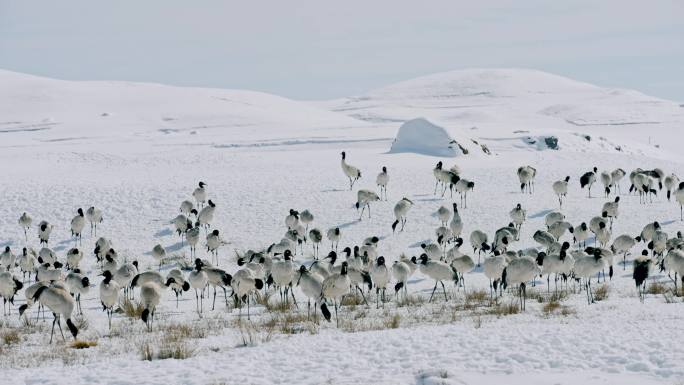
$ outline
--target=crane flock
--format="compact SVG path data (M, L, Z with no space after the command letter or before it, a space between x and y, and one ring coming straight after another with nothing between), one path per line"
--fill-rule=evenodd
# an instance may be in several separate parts
M419 273L434 284L428 302L443 296L445 302L450 300L446 285L465 288L466 275L482 272L489 281L490 297L499 298L508 287L518 289L521 310L526 308L527 287L545 275L547 291L567 289L569 282L579 283L590 305L593 301L592 279L611 280L621 255L623 271L627 268L627 256L637 248L632 275L639 298L643 301L647 279L656 269L669 274L677 291L678 279L684 284L684 238L681 232L669 235L658 221L647 223L639 234L612 234L613 224L621 218L621 180L628 175L630 183L629 193L638 194L640 203L646 205L665 187L668 201L673 199L680 205L680 219L684 219L684 183L674 174L667 175L660 169L636 169L628 174L622 169L599 171L597 167L580 174L579 183L590 198L592 185L600 181L607 199L598 215L580 223L570 224L561 210L569 193L570 175L554 182L550 187L558 199L558 209L544 215L544 227L534 230L532 238L537 247L515 250L515 244L520 241L522 227L528 219L526 208L517 203L508 213L508 219L492 235L476 228L463 235L467 223L459 210L466 210L468 192L475 199L474 181L465 178L463 170L456 165L446 170L441 160L432 170L435 180L434 195L459 194L459 201L439 207L435 214L439 221L434 241L421 242L419 255L409 256L409 249L391 262L381 253L383 238L371 234L359 244L346 246L338 252L345 231L339 226L318 228L312 211L290 209L284 219L284 236L260 249L237 253L237 269L218 268L226 258L221 252L222 247L230 243L223 238L225 234L213 226L217 205L211 198L207 183L200 182L192 192L192 198L181 202L178 215L170 221L181 241L189 250L189 258L163 275L162 270L170 255L162 243L152 246L149 253L157 266L156 270L139 271L139 261L118 254L112 241L96 234L106 224L102 209L92 206L85 211L79 207L69 225L75 246L67 251L63 263L50 246L53 224L43 220L37 223L38 251L30 246L29 237L34 221L28 212L21 213L18 222L27 244L17 253L8 245L0 254L0 291L5 316L11 314L15 298L23 289L26 302L17 308L20 316L26 316L29 309L38 303L38 317L42 308L54 313L50 342L56 325L63 337L62 320L75 339L79 331L72 319L77 314L82 314L81 297L88 295L91 281L82 267L91 254L82 248L82 236L87 220L91 227L90 237L97 238L92 252L95 269L86 273L100 275L98 296L111 330L113 316L122 299L138 298L144 309L140 317L149 331L153 329L156 310L167 291L173 291L177 302L184 292L194 291L197 314L205 313L204 299L212 299L211 311L215 310L217 291L223 291L226 307L230 301L250 318L250 307L265 291L279 292L280 302L297 304L297 297L306 299L308 316L319 309L326 320L331 321L333 305L336 321L345 296L360 294L364 302L374 291L376 309L392 300L385 291L393 289L395 298L407 297L412 275ZM375 180L380 193L367 189L357 190L355 206L362 221L366 209L371 220L371 203L388 199L391 177L384 165ZM414 201L403 196L393 207L392 233L405 232ZM525 164L516 170L521 194L536 194L537 168ZM349 164L346 152L342 152L341 167L351 190L362 175L361 170ZM203 236L209 260L198 257L196 248ZM320 247L330 244L330 250L321 257ZM462 248L466 234L472 251ZM312 254L305 256L304 247L311 243Z

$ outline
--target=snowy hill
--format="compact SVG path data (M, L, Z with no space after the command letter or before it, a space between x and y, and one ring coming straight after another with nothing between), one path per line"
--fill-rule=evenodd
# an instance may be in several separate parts
M99 146L119 152L123 148L107 146L111 142L126 142L129 148L138 148L145 151L151 146L185 146L190 145L229 148L316 144L383 142L389 150L401 123L421 117L445 129L450 138L466 137L486 146L494 155L509 152L551 150L578 152L624 153L663 158L681 158L674 142L663 138L680 137L679 130L684 124L684 108L675 103L647 96L635 91L608 89L533 70L460 70L412 79L372 91L362 96L322 102L304 103L261 92L165 86L158 84L104 81L63 81L0 70L0 132L5 146ZM418 148L430 144L420 142L420 134L414 140Z
M177 141L223 145L276 138L307 137L313 130L357 127L362 125L356 120L281 97L252 91L174 87L165 85L123 82L79 82L50 79L0 70L0 131L6 144L34 144L40 142L78 143L123 140L138 142L170 142Z
M675 134L684 123L684 110L676 103L655 98L634 91L603 88L535 70L513 69L475 69L448 72L416 78L371 91L364 95L325 102L316 104L355 118L375 123L396 124L419 117L424 117L447 128L473 129L479 137L489 143L495 152L524 148L530 143L536 150L546 137L557 136L560 149L608 151L609 152L629 151L657 156L663 155L649 144L661 144L664 148L673 150L664 139L667 135ZM604 136L606 140L582 141L575 138Z

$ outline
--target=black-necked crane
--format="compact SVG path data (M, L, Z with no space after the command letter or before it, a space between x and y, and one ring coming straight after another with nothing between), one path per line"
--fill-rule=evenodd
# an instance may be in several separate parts
M446 302L448 298L443 280L451 280L456 284L459 280L459 275L453 268L446 263L438 260L431 260L425 252L419 257L420 265L419 266L421 273L435 281L434 287L428 302L431 302L438 285L441 284Z
M533 280L536 276L541 274L541 268L536 260L530 257L523 256L509 262L502 272L502 281L503 289L507 289L507 286L518 285L519 287L520 305L521 310L525 310L526 306L526 286L528 282Z
M213 221L216 204L210 199L209 199L206 206L202 208L198 215L198 220L199 224L207 229L211 226L211 222Z
M0 295L3 299L3 314L7 315L11 313L11 306L14 305L14 297L18 291L23 288L23 283L13 276L11 272L5 271L0 273ZM10 304L8 312L7 308L7 303Z
M623 254L623 270L627 269L626 268L626 256L632 248L636 245L637 241L634 237L628 234L623 234L614 239L613 243L610 247L611 251L615 254Z
M308 231L308 228L310 224L314 221L314 216L307 208L300 213L300 219L301 223L305 226L305 230Z
M387 172L387 167L383 166L381 171L376 178L376 183L380 190L380 196L382 200L382 198L384 194L384 199L387 200L387 187L389 180L389 176Z
M43 244L47 246L49 241L50 235L54 227L54 226L46 221L45 222L44 220L39 223L38 228L38 235L40 242L41 247Z
M519 232L521 228L526 219L526 215L527 213L520 203L519 203L509 212L509 216L511 220L514 224L516 228L517 228Z
M568 188L568 183L570 179L570 176L566 176L563 180L559 180L554 182L552 186L554 192L557 196L559 201L559 206L562 207L563 201L563 199L567 196Z
M591 189L592 185L596 182L597 167L594 167L593 170L585 173L580 177L580 184L581 188L588 187L588 197L591 198Z
M684 220L683 205L684 207L684 182L680 182L676 190L675 191L675 198L677 202L680 206L680 220Z
M335 251L337 251L339 243L339 241L341 238L341 231L339 227L333 227L335 228L328 229L326 234L327 238L331 243L331 250L334 248Z
M375 192L365 189L360 189L357 193L357 201L355 204L356 209L361 208L361 213L359 219L360 220L362 219L364 210L367 206L368 209L368 216L370 219L371 215L370 203L372 202L379 201L379 197Z
M519 179L521 192L523 193L527 190L528 193L532 194L533 192L534 180L536 176L536 169L528 165L526 166L522 166L517 169L517 175Z
M153 324L157 306L159 305L164 288L168 287L175 282L173 278L168 278L165 283L160 285L158 282L151 281L141 285L140 290L140 296L142 305L144 309L141 314L141 320L147 325L148 331L152 331Z
M78 329L72 321L71 318L75 305L75 300L63 286L40 286L36 291L32 298L34 302L38 302L52 311L54 318L51 331L50 343L52 343L55 324L58 326L64 340L65 340L60 321L63 317L74 339L76 339L78 334ZM25 304L18 308L21 316L29 305Z
M351 281L348 275L348 265L346 261L343 261L339 273L334 273L324 279L320 298L319 302L321 302L321 310L323 315L327 321L331 321L331 313L327 307L326 300L332 300L334 304L335 314L337 326L339 327L338 306L338 301L341 302L343 297L349 294L350 292Z
M198 207L202 208L207 200L207 192L206 188L207 184L201 181L200 181L197 188L193 191L192 195L196 202Z
M104 278L100 283L99 288L99 295L102 306L107 315L109 328L111 331L111 324L114 308L119 302L119 292L121 291L121 287L117 281L113 279L113 275L109 270L105 270L103 274Z
M311 240L313 249L313 254L314 258L318 258L319 254L319 249L321 241L322 243L323 238L323 234L321 230L317 228L313 228L313 229L309 231L309 240Z
M91 205L86 211L86 217L90 223L91 229L91 234L97 236L97 225L103 222L103 214L101 210Z
M350 190L351 191L355 182L361 178L361 172L358 168L351 165L346 162L346 153L344 150L341 154L341 165L344 175L349 178Z
M673 191L676 191L680 183L680 180L676 174L672 173L664 178L664 185L666 189L666 193L667 199L669 202L671 200L671 196Z
M85 225L85 221L84 214L82 208L78 208L77 214L71 221L71 233L75 238L76 242L81 243L81 235Z
M606 197L608 197L611 191L610 188L612 185L612 179L611 174L607 171L603 171L599 174L599 178L604 187L605 198Z
M379 256L371 267L369 272L374 285L376 289L376 308L379 308L379 301L385 302L385 294L386 288L389 283L390 279L390 271L385 262L384 256Z
M395 222L393 222L392 227L393 232L395 231L398 224L401 223L401 227L400 231L404 231L405 224L407 219L407 215L409 211L413 205L412 201L405 197L404 197L395 205L393 210L395 218Z
M646 290L646 281L649 276L650 272L651 265L653 264L653 260L648 257L648 251L644 249L641 255L634 259L633 264L633 271L632 278L634 279L640 300L643 304L645 298Z
M618 194L621 192L621 187L620 183L623 178L625 177L626 173L622 168L617 168L611 172L611 178L613 186Z
M82 274L79 269L74 269L66 275L65 280L66 287L67 287L70 294L75 297L76 302L77 306L77 312L82 315L83 313L81 305L81 295L87 295L89 291L90 286L90 282L88 277Z
M19 216L18 223L23 230L25 234L25 238L27 242L28 239L27 234L28 229L31 227L32 223L32 219L30 215L25 212L24 211L20 217Z
M302 293L307 297L307 320L310 316L311 300L314 300L314 319L316 315L318 301L320 300L321 296L324 277L307 269L305 265L301 265L298 271L297 284L301 289Z
M588 304L594 303L593 294L591 290L591 282L590 278L603 270L605 266L605 262L602 257L600 249L594 249L593 255L587 255L575 259L575 264L573 270L574 278L584 279Z
M497 293L497 288L502 288L500 285L503 271L507 265L507 261L505 255L495 252L492 256L486 257L483 266L483 271L485 275L490 281L490 298L493 297L492 292L495 296Z

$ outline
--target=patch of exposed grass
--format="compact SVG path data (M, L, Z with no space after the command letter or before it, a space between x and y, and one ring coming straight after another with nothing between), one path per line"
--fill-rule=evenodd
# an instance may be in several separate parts
M197 323L190 325L186 324L174 323L172 324L168 324L162 327L162 330L164 334L164 340L168 342L178 342L190 338L206 338L208 334L207 326Z
M649 294L663 294L669 291L669 290L666 285L660 282L653 282L652 284L648 285L647 286L646 293Z
M609 294L609 287L607 284L603 284L605 285L602 285L596 289L595 289L593 297L595 301L602 301L608 298Z
M149 343L142 344L140 348L140 353L141 359L146 361L170 359L186 359L194 356L196 350L184 342L163 342L156 347Z
M357 306L365 304L360 294L354 293L355 294L345 296L342 300L341 302L341 306Z
M9 329L2 332L1 337L4 344L8 346L10 345L17 344L21 342L21 338L18 331L15 329Z
M267 294L257 296L256 301L257 304L262 306L266 308L268 308L270 300L270 299L273 295L273 293L271 292L265 293Z
M192 357L196 353L195 349L191 347L187 344L183 342L179 343L163 343L160 347L157 353L157 359L163 360L164 359L186 359Z
M521 311L518 304L516 300L516 302L512 302L505 304L499 303L487 309L486 314L495 315L499 317L501 316L505 316L517 314Z
M295 307L294 302L290 301L283 302L279 300L277 301L269 301L267 300L263 303L265 308L268 312L275 313L282 313L294 311Z
M385 318L384 323L385 328L390 329L394 329L399 328L401 322L401 318L400 314L394 314L393 316Z
M239 331L242 342L242 346L256 346L258 343L267 342L271 340L277 325L277 317L272 317L264 322L254 322L247 320L245 320L241 317L237 317L234 323L234 327Z
M559 301L550 301L545 304L542 308L543 313L548 316L554 314L559 314L565 316L567 316L575 314L575 310L568 306L562 305Z
M399 300L397 302L397 307L413 307L420 306L426 303L426 299L422 296L418 295L408 295L406 296L401 296Z
M93 341L89 341L75 340L70 345L71 348L76 349L86 349L97 346L98 344L97 340Z
M561 304L559 302L555 301L551 301L547 303L542 307L542 311L547 315L553 313L561 308Z
M144 307L142 303L138 301L134 303L130 299L126 298L119 303L119 307L124 314L129 317L139 319L142 315L143 310L144 312Z
M491 306L491 302L489 294L484 290L475 290L466 293L464 302L463 306L463 310L472 310L479 307Z
M564 291L558 291L553 293L548 297L548 301L551 302L560 302L565 301L568 297L568 293Z
M466 301L473 301L482 303L490 301L489 300L489 295L485 290L479 289L481 290L472 290L466 293Z

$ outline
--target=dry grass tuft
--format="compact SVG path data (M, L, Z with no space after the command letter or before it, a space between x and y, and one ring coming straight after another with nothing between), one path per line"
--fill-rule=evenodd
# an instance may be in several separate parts
M195 323L191 325L185 324L174 323L163 326L163 339L168 342L176 342L191 338L198 339L207 337L208 333L207 327L199 323Z
M664 284L660 282L655 282L647 286L646 291L647 294L663 294L669 291L670 291L665 284Z
M472 310L476 308L481 307L491 306L491 300L489 294L484 290L475 290L466 293L464 302L463 306L463 310Z
M609 291L609 287L606 283L597 288L594 292L594 293L593 297L595 301L602 301L608 298Z
M355 293L352 295L348 295L343 298L341 302L341 306L355 306L364 305L364 303L363 299L359 294Z
M401 296L397 303L397 307L415 307L420 306L426 303L426 298L420 295L408 295L406 296Z
M140 348L140 353L141 359L146 361L170 359L187 359L195 355L196 350L184 342L163 342L156 348L149 343L142 344Z
M384 324L385 328L390 329L395 329L399 328L401 322L401 318L400 314L394 314L393 316L386 318L385 317Z
M123 313L127 316L131 318L140 318L142 315L143 310L144 312L144 307L142 303L138 301L134 303L129 299L127 298L119 303L119 307Z
M1 337L4 344L9 346L10 345L17 344L21 342L21 338L18 331L15 329L10 329L2 332Z
M70 345L71 348L76 349L87 349L92 347L96 347L98 345L98 341L88 341L74 340Z
M487 291L481 289L479 290L472 290L466 294L466 301L470 301L484 303L489 301L489 293L487 293Z
M553 292L548 298L548 302L561 302L567 299L568 297L568 293L564 291Z
M486 314L499 316L504 316L517 314L521 311L518 304L516 300L515 302L511 302L507 304L497 304L491 307L487 310Z
M559 314L565 316L567 316L575 314L575 310L568 306L564 305L557 301L550 301L545 304L542 308L543 313L548 316L554 314Z
M561 308L561 304L559 302L555 301L551 301L547 303L542 307L543 312L548 315L553 313Z
M283 313L290 312L295 310L295 306L293 302L289 301L285 302L279 301L268 301L264 302L264 306L267 311L273 313Z

